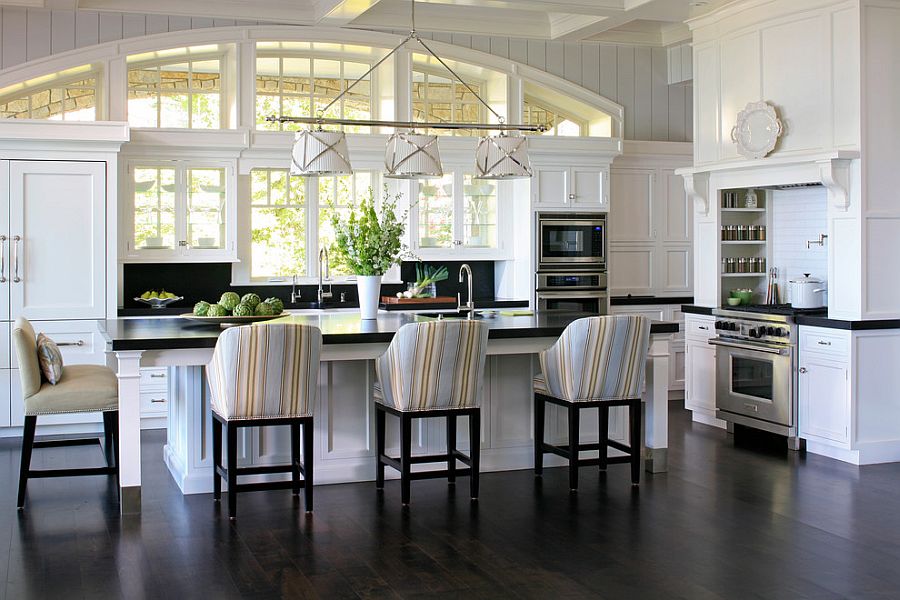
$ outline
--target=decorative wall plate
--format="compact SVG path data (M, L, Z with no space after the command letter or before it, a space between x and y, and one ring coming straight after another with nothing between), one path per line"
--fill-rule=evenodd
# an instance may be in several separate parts
M765 101L748 103L744 109L738 113L736 123L731 132L732 141L737 145L738 152L747 158L756 159L763 158L773 150L779 137L783 131L783 126L772 105Z

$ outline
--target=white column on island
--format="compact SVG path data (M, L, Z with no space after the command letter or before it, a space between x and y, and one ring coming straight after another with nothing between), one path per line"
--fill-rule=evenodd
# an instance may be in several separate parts
M140 366L142 351L116 351L119 400L118 412L119 416L119 482L121 490L120 507L122 514L133 514L141 512L141 440L140 417Z
M645 406L645 447L644 452L645 470L651 473L665 472L667 468L668 426L668 394L670 343L672 335L655 335L651 337L645 380L644 402Z

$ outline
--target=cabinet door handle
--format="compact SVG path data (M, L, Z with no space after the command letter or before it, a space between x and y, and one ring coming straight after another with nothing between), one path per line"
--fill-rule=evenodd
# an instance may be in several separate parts
M827 346L831 346L832 345L830 341L819 340L817 343L819 345Z
M20 235L16 235L12 237L13 241L13 282L18 283L22 281L18 274L18 242L22 239Z
M808 372L807 368L805 367L800 367L799 369L799 373L804 374Z
M6 258L5 257L4 246L8 239L7 235L0 235L0 283L6 283L8 280L6 276L5 265Z
M576 197L577 196L573 193L571 193L567 195L569 200L574 200Z
M85 345L85 344L84 340L76 340L78 341L60 342L56 342L56 345L60 347L65 346L75 346L80 347Z

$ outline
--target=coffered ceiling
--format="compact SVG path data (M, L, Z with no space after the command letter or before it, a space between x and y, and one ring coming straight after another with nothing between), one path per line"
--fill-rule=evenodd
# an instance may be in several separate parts
M727 0L416 0L416 27L421 30L458 33L527 37L565 41L591 40L664 46L689 39L689 32L683 21ZM0 0L0 5L127 12L260 21L284 24L311 25L318 24L376 29L406 29L410 21L410 0L152 0Z

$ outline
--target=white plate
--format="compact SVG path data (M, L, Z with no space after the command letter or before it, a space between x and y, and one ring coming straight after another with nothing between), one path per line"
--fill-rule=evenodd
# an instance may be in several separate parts
M737 121L731 132L732 141L737 145L738 152L745 157L753 159L763 158L773 150L783 130L782 124L772 105L764 101L748 103L744 109L738 113Z

